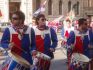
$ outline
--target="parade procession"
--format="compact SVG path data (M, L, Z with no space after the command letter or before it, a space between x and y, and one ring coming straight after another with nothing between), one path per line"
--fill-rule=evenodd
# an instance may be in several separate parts
M93 70L93 0L0 0L0 70Z

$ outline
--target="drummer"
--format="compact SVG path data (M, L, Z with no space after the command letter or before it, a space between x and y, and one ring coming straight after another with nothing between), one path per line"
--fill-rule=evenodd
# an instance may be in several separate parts
M2 37L1 42L2 47L8 51L8 50L12 50L10 51L13 52L25 59L31 66L33 62L32 61L32 54L34 54L37 52L35 50L36 46L35 41L35 37L34 30L31 28L25 25L24 24L25 16L23 12L19 11L15 11L12 15L11 22L11 26L8 26L5 30ZM12 61L10 63L7 70L12 70L16 69L19 70L19 69L20 68L20 70L26 70L30 70L30 65L29 67L25 67L27 66L21 64L21 62L10 60ZM18 67L16 66L19 66L19 68Z
M90 44L93 43L93 35L92 31L88 29L87 20L84 18L80 18L78 21L78 27L79 25L78 29L79 30L71 31L68 39L67 42L68 47L72 50L71 53L71 54L77 52L75 53L80 53L86 55L84 56L90 57L89 54L89 48L91 47ZM68 70L71 70L70 66L69 68L68 66ZM79 68L79 70L80 70L80 69Z
M39 14L39 15L37 15L37 17L36 17L36 24L37 25L35 29L35 36L36 36L36 47L38 51L43 53L49 56L49 57L51 57L52 60L54 58L53 51L54 52L56 47L57 47L57 42L59 41L57 40L57 36L55 32L53 29L46 26L46 23L45 22L46 22L46 19L44 14ZM39 66L38 66L40 70L49 70L51 61L49 60L49 61L45 61L45 62L43 61L43 59L39 60L40 63ZM44 63L46 63L44 64ZM42 61L43 61L43 62ZM44 66L45 65L45 66Z

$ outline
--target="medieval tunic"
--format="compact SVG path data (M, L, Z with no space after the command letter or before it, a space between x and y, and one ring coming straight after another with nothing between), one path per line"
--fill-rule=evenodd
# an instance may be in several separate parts
M91 30L86 30L85 32L81 32L77 30L73 31L71 31L69 37L67 41L68 48L71 48L71 45L73 45L73 48L71 52L70 50L71 55L73 53L79 53L83 54L88 57L90 58L91 54L90 56L89 49L89 47L87 47L91 44L89 43L93 43L93 35ZM70 68L70 70L71 70L71 69Z
M9 44L9 43L14 42L15 46L14 45L11 49L11 52L15 52L16 54L20 56L26 60L32 65L33 61L32 63L32 57L31 53L33 49L34 51L36 46L35 45L35 36L34 32L32 28L28 27L27 28L21 37L20 35L16 29L15 30L12 26L8 26L10 27L6 28L4 32L2 37L1 44L4 49L8 49L10 47ZM14 70L18 65L20 68L20 63L18 63L12 60L10 63L8 68L10 68L7 70ZM27 69L30 70L30 68L25 68L25 66L23 66L21 67L25 69L23 70Z
M36 26L35 31L36 41L36 45L37 51L41 52L47 55L52 58L53 58L53 52L52 52L48 49L53 48L55 49L57 46L57 42L58 42L56 33L55 32L52 28L48 28L44 30L39 30ZM46 66L47 68L43 70L48 70L49 66L48 67ZM41 70L43 66L42 65L44 64L39 65L42 66L41 68ZM48 64L46 61L47 64L45 65L51 65L49 64ZM41 61L41 63L42 63L42 62Z

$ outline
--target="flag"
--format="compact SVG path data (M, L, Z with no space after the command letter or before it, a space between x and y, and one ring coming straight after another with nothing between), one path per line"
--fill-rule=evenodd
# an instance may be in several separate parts
M34 16L39 15L37 14L41 13L45 11L45 5L47 1L43 1L45 2L40 6L41 7L37 10L36 11L33 15Z

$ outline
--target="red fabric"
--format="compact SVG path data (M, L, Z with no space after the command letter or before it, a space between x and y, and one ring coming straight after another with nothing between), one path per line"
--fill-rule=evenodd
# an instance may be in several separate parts
M18 37L18 34L12 34L12 41L10 42L14 42L15 46L12 47L12 51L19 55L21 55L22 50L18 48L21 48L21 42Z
M44 51L44 41L41 37L41 35L36 35L36 46L37 50L43 53Z
M83 42L81 38L81 36L76 36L76 40L75 47L74 46L73 52L83 53Z
M81 38L81 36L76 36L74 50L73 48L73 53L77 52L75 53L79 52L77 53L83 53L83 42ZM71 55L72 55L71 53L68 57L68 70L74 70L74 69L70 67L71 59Z
M67 30L66 29L65 36L67 39L69 36L69 34Z
M9 65L8 63L6 66L1 69L3 70L7 70Z
M51 61L50 63L50 61L39 58L39 61L37 66L39 70L49 70L50 66Z

